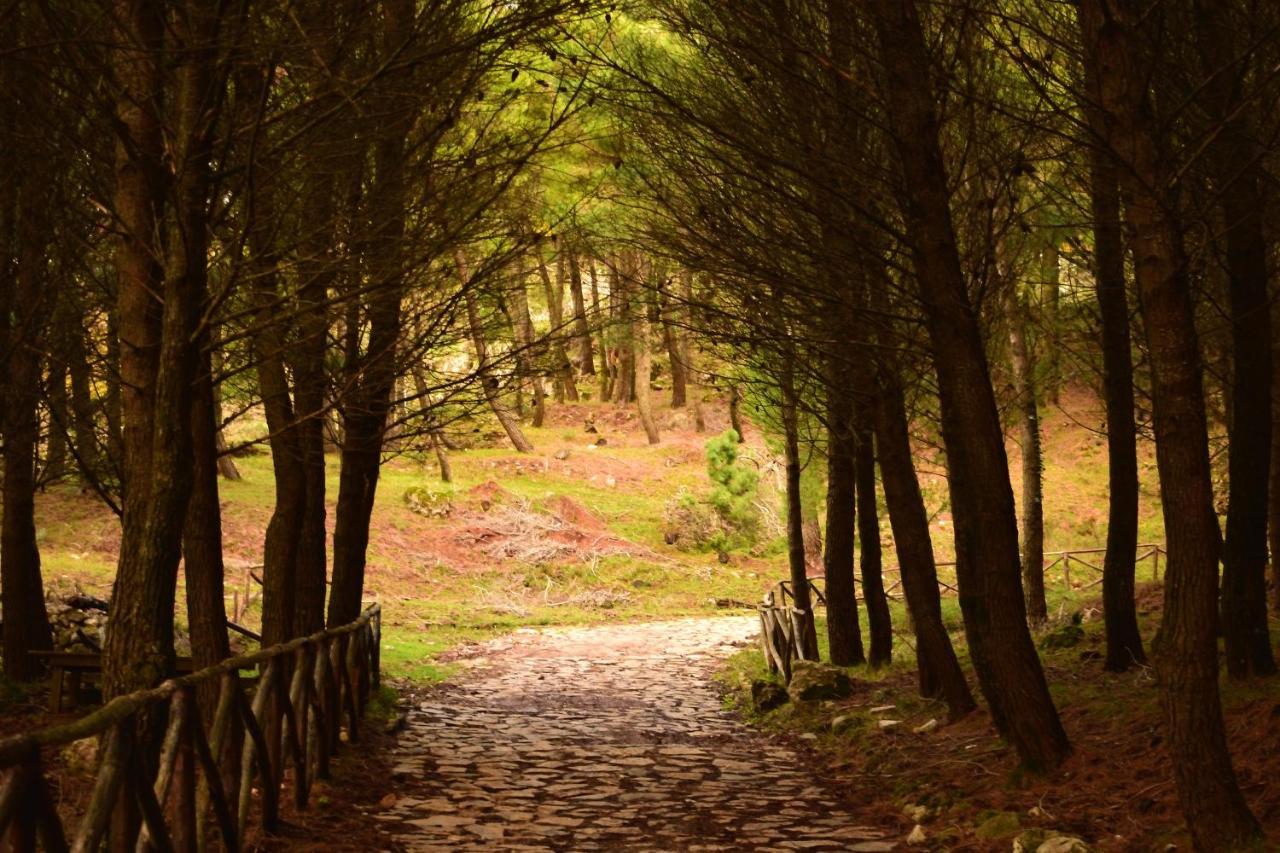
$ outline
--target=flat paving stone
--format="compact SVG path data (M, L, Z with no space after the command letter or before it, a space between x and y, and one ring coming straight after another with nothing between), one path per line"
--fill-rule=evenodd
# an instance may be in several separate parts
M822 777L804 755L741 724L725 712L711 676L719 660L753 638L758 623L750 616L517 632L482 650L482 662L457 683L441 686L412 711L394 754L398 801L377 815L394 848L413 850L844 850L889 851L899 846L884 833L860 824L856 804L845 800L837 780Z

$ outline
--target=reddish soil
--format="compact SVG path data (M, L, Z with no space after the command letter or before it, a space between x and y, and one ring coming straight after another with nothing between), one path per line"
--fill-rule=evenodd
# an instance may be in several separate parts
M871 732L830 762L853 773L859 793L885 822L897 821L905 837L914 824L900 811L905 803L942 806L942 816L923 824L935 850L1008 852L1011 839L975 840L972 831L987 810L1019 813L1025 829L1040 827L1080 836L1101 851L1144 853L1174 844L1181 850L1190 850L1173 781L1155 682L1149 668L1120 675L1102 671L1101 630L1092 624L1080 646L1045 655L1046 672L1074 750L1067 762L1054 773L1040 776L1020 772L1014 750L999 739L985 710L921 736L911 730L932 717L945 721L944 705L892 716L903 721L898 728ZM1280 823L1280 688L1274 682L1224 686L1224 707L1235 767L1242 788L1258 820L1274 834ZM904 707L916 707L914 673L902 672L877 685L882 692L858 695L842 704L863 709L902 700ZM1144 610L1158 612L1159 585L1147 584L1138 593Z

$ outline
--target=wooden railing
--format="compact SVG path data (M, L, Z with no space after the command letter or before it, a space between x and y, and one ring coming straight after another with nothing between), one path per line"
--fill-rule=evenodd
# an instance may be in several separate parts
M0 739L0 850L97 851L111 829L110 847L114 850L201 850L216 837L229 852L243 849L253 811L255 787L259 794L258 821L271 834L279 826L279 798L289 768L295 809L306 809L312 780L329 776L330 757L339 749L344 728L348 742L357 742L364 707L380 679L381 608L374 604L351 623L272 647L113 700L97 711L72 723ZM44 774L42 760L48 752L88 738L99 738L97 778L73 837L68 835ZM137 738L145 719L147 727L164 726L163 739L149 749ZM211 718L202 713L197 694L211 695L216 686L218 699ZM257 668L257 687L250 693L239 671ZM124 811L136 813L141 819L129 820Z
M1106 548L1082 548L1061 551L1045 552L1044 568L1047 583L1050 571L1059 567L1065 585L1070 588L1088 589L1101 584L1103 569L1098 563L1102 561L1098 555L1105 557ZM1135 560L1137 564L1150 563L1152 580L1160 580L1161 557L1167 557L1167 552L1162 544L1145 543L1138 545ZM956 586L939 576L938 582L941 596L959 594ZM901 577L886 586L886 594L893 598L901 598ZM1087 581L1080 581L1080 574L1073 582L1072 575L1073 566L1097 574ZM957 564L953 561L936 563L938 569L949 568L953 569ZM901 573L897 566L886 566L883 572L887 575ZM855 577L855 583L860 586L861 580Z
M782 581L767 593L758 609L761 626L761 640L763 652L771 672L780 673L785 683L790 683L793 660L807 660L804 638L815 631L813 608L805 609L795 607L794 594L789 581ZM808 584L818 603L825 605L825 596L811 578Z

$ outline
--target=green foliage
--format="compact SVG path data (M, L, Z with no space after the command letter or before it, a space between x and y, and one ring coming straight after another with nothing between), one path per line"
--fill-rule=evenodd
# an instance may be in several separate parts
M714 485L707 500L729 528L745 533L753 532L758 523L758 511L755 505L758 486L758 476L756 471L740 462L738 433L731 429L708 441L705 447L708 474Z
M756 541L760 524L759 511L757 507L758 473L741 460L737 433L731 429L706 442L707 473L712 485L705 497L699 498L684 490L669 501L665 513L665 536L667 541L681 547L725 552L742 547L750 547Z

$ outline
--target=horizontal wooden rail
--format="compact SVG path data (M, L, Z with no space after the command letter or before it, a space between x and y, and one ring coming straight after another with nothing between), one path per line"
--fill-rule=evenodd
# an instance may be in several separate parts
M1044 569L1046 573L1055 568L1060 568L1064 584L1072 588L1091 588L1100 584L1103 570L1096 559L1092 561L1083 559L1082 555L1105 555L1106 548L1076 548L1062 551L1045 552ZM1145 543L1136 546L1135 563L1151 562L1151 580L1160 580L1160 561L1162 556L1167 557L1167 552L1163 544ZM1073 567L1081 567L1096 573L1100 576L1086 583L1073 584L1071 572ZM940 591L942 595L957 594L959 589L939 578ZM890 597L899 598L902 596L893 594L902 586L899 579L885 588ZM938 568L953 568L957 565L953 560L935 563ZM885 573L901 573L897 565L884 568ZM855 577L855 584L860 586L860 580Z
M340 748L343 729L349 742L358 741L360 720L371 693L380 683L381 609L375 603L351 623L245 655L116 699L75 722L0 739L0 850L97 851L111 829L110 849L201 851L214 836L230 851L242 850L258 794L258 819L265 832L273 833L279 825L279 795L290 765L295 808L306 809L312 780L328 777L330 757ZM98 773L87 808L69 838L41 766L45 751L90 738L100 738ZM218 696L212 715L203 714L198 696L201 686ZM257 668L261 674L252 692L240 676L240 671ZM141 732L163 727L163 739L144 738Z

